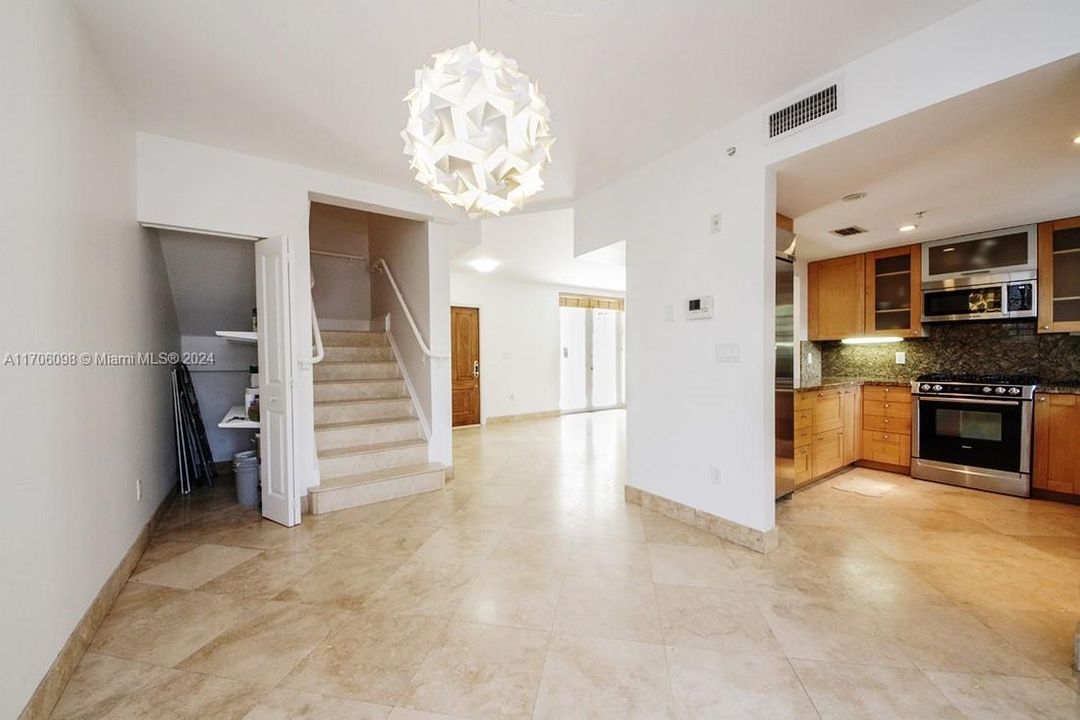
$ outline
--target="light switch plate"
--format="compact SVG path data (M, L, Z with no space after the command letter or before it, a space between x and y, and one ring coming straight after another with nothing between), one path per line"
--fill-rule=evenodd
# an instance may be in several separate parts
M895 363L899 365L906 364L906 351L897 351L895 354Z
M721 343L716 345L715 350L715 359L717 363L736 363L741 362L741 345L738 343Z

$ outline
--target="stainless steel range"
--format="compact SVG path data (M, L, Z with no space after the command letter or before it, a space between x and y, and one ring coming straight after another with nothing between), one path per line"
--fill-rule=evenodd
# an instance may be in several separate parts
M1038 380L1030 376L982 376L934 374L922 376L912 384L913 402L911 475L916 478L1025 497L1030 495L1033 399Z

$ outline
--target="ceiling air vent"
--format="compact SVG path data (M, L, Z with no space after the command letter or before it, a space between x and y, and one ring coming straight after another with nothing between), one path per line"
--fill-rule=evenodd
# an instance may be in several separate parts
M853 225L845 227L831 230L832 233L839 236L850 236L865 233L868 231L860 226Z
M841 95L839 82L832 84L810 95L801 98L767 114L767 139L771 141L814 124L839 111L841 107Z

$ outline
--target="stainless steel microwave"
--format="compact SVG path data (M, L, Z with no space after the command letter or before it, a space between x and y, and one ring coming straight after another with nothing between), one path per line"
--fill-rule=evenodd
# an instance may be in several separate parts
M967 278L970 284L955 280L950 287L938 289L923 289L923 322L970 320L984 320L1037 317L1037 281L1033 279L975 284L974 279Z
M924 289L935 290L964 285L1035 279L1038 265L1037 240L1037 225L1028 225L929 242L922 245L922 281Z

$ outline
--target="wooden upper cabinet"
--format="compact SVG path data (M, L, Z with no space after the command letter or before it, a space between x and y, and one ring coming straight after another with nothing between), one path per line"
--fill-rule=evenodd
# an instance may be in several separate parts
M1080 216L1051 222L1040 223L1038 227L1039 264L1038 333L1071 332L1080 332Z
M865 326L865 256L861 254L808 263L808 334L811 341L834 340L863 335Z
M1033 488L1068 494L1080 494L1080 444L1077 440L1077 428L1080 424L1080 397L1074 395L1037 393L1035 397L1033 465Z
M920 335L922 331L921 246L911 245L868 253L865 256L865 310L864 335L912 337Z

